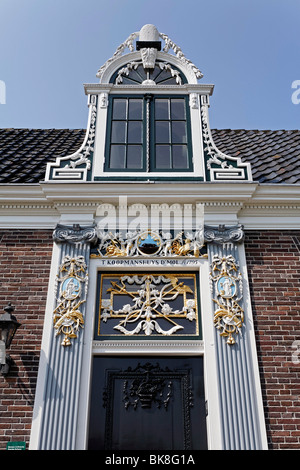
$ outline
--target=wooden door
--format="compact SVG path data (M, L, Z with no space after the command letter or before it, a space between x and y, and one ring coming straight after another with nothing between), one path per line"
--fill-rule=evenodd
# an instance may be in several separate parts
M93 360L93 371L89 429L89 439L88 448L96 450L194 450L207 449L205 404L203 376L203 357L135 357L95 356Z

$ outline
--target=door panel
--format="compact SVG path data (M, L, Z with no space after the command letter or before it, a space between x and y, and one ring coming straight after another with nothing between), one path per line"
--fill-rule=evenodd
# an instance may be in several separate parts
M126 450L168 450L203 449L207 448L206 437L206 425L203 374L203 362L202 357L122 357L96 356L93 360L93 373L89 430L89 449Z

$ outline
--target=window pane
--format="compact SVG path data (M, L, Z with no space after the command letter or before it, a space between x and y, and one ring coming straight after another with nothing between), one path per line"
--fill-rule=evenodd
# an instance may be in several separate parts
M185 120L185 100L183 99L177 98L179 99L172 99L171 102L171 119L178 120Z
M113 145L111 146L110 157L110 168L116 169L120 169L125 168L125 149L126 149L125 145Z
M159 169L171 169L171 147L168 145L156 145L156 168Z
M155 140L156 138L156 143L170 143L170 125L168 121L156 121L155 125L156 129Z
M160 67L157 65L155 65L155 68L150 71L150 79L154 81L156 81L156 79L161 72L162 71Z
M167 99L156 99L155 102L155 119L169 119L169 100Z
M113 121L112 124L111 143L125 143L126 127L126 122L124 121Z
M141 120L143 116L142 109L143 111L143 103L142 99L129 99L129 113L128 118L132 120Z
M185 143L187 142L186 135L186 128L185 121L173 121L172 124L172 143Z
M128 143L142 143L142 121L128 121Z
M126 110L127 100L125 99L114 99L113 102L113 119L122 119L122 120L126 119Z
M142 146L140 145L128 145L127 150L127 168L130 169L141 169L142 167Z
M188 169L188 161L187 146L185 145L174 145L172 149L173 153L173 168L176 169Z

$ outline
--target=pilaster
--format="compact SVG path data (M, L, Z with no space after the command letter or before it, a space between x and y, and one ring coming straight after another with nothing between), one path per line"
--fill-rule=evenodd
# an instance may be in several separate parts
M221 225L217 227L205 227L204 235L207 245L210 268L210 281L212 304L212 309L214 313L215 339L214 343L217 363L217 369L219 397L219 407L221 411L222 444L223 450L261 450L267 448L265 427L256 352L252 317L243 242L244 237L243 226L227 227Z
M82 227L75 225L69 227L60 225L54 230L53 237L55 244L59 246L59 266L54 287L55 293L53 312L53 324L49 346L48 359L46 363L45 380L43 386L43 405L41 414L38 446L38 450L75 450L77 424L79 401L79 393L81 377L81 368L84 338L84 327L86 310L85 306L88 286L88 279L90 246L96 240L96 231L94 227Z

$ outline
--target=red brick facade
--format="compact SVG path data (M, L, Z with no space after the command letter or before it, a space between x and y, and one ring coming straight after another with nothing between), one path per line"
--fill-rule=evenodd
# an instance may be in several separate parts
M33 413L33 409L44 318L53 243L52 238L52 230L0 230L0 258L1 262L0 277L0 314L4 313L3 309L10 301L15 307L15 315L22 324L15 337L10 348L9 353L13 361L10 373L7 377L0 376L0 450L5 449L8 441L25 441L28 448Z
M245 245L255 328L267 430L269 449L300 449L300 356L295 348L295 341L300 341L300 231L274 231L256 232L246 232Z
M270 449L300 449L300 362L300 355L295 348L295 341L300 341L300 232L276 231L263 232L247 231L245 241L246 254L259 361L269 446ZM14 362L9 377L0 377L0 450L5 449L8 441L26 441L28 447L33 412L33 408L46 301L53 243L51 230L2 230L0 234L1 283L0 296L0 314L9 300L15 307L16 317L22 324L10 349L10 354Z

